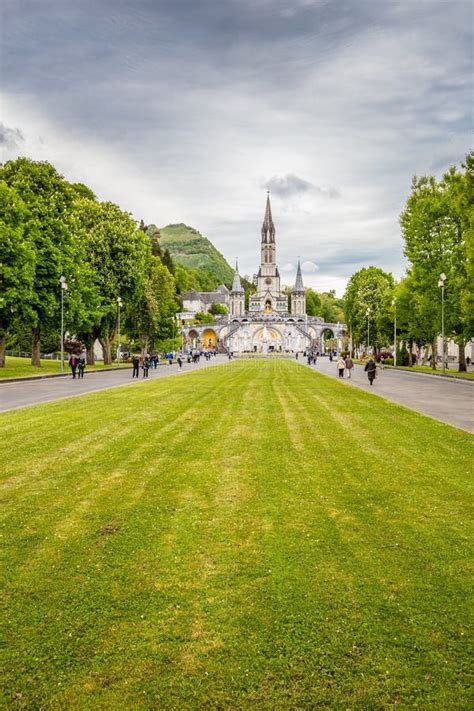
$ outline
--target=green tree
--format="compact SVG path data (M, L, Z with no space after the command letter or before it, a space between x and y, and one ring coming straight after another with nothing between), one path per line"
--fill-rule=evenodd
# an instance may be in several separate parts
M318 293L321 303L320 315L326 322L331 323L342 322L344 319L344 303L343 299L338 299L334 290L327 292Z
M32 365L40 366L41 334L43 328L56 327L59 335L60 287L59 277L64 275L73 293L66 311L66 327L73 328L81 322L88 307L86 301L91 295L91 274L85 263L83 245L77 234L74 212L74 207L80 188L71 186L49 163L32 161L25 158L21 158L14 161L10 161L0 168L0 177L10 188L14 188L26 208L22 221L23 240L34 253L34 264L33 287L23 305L22 318L27 319L32 333Z
M320 297L312 288L306 288L306 313L310 316L314 317L322 315L322 302Z
M170 253L168 249L165 249L161 256L162 262L168 269L173 276L175 272L175 267Z
M370 327L370 345L377 349L390 342L390 334L380 329L381 317L386 302L393 290L394 282L392 275L376 267L371 266L360 270L351 276L347 286L344 299L344 312L346 324L351 332L355 343L366 344L368 337L368 330Z
M213 315L208 312L197 312L194 318L194 322L200 324L214 323L215 321Z
M405 253L411 264L413 290L420 322L432 346L432 367L436 368L437 342L441 324L441 302L438 282L441 272L446 274L445 288L446 310L446 335L454 338L458 342L460 370L465 369L464 354L465 341L473 335L472 318L469 308L472 303L472 283L469 277L469 245L472 238L473 212L473 156L469 154L464 165L464 173L453 167L438 181L432 176L415 177L412 182L412 191L400 219L405 245Z
M104 362L109 365L112 361L112 342L116 335L117 327L117 298L122 298L126 315L127 310L132 307L143 287L151 254L150 242L147 236L137 228L130 216L111 203L100 203L85 199L78 206L78 217L85 246L87 260L94 273L96 287L100 296L100 304L87 334L89 344L97 338L102 346Z
M2 180L0 184L0 367L5 367L5 351L7 334L16 320L18 322L25 318L31 319L30 305L33 300L33 289L35 269L35 254L33 245L24 237L24 223L27 213L27 208L15 189L10 187Z
M174 316L177 307L175 283L173 277L159 259L152 256L149 262L147 273L127 314L127 322L128 332L134 337L139 339L142 354L146 353L151 342L156 346L169 337L170 325L173 329Z
M208 312L215 316L218 315L224 315L228 313L228 311L226 307L222 304L218 303L213 303Z

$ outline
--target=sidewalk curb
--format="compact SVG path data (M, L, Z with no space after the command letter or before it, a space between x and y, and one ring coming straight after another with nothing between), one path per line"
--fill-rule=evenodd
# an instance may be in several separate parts
M397 366L386 366L387 371L394 371L408 374L414 376L414 375L440 378L444 378L453 381L474 385L474 378L470 379L449 374L438 373L434 372L432 373L417 371L406 370L401 368Z

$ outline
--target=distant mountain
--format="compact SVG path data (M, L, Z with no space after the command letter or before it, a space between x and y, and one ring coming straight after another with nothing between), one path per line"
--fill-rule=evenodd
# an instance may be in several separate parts
M230 287L232 283L234 271L222 255L209 240L193 228L181 223L169 225L160 229L160 244L162 249L168 249L173 259L176 263L188 268L200 270L206 273L216 285L223 283Z

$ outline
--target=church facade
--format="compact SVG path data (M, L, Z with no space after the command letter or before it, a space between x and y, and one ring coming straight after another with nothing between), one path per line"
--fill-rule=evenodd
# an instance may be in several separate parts
M338 351L342 346L343 324L324 323L323 318L307 316L304 284L299 260L294 284L290 295L282 290L276 255L276 232L272 217L270 198L267 194L265 214L261 230L260 255L260 266L255 280L256 292L250 295L247 309L245 302L245 294L241 281L237 263L228 303L228 314L211 324L182 328L183 342L190 348L215 348L236 353L251 352L265 353L270 352L295 352L309 350L324 351L324 334L331 332L338 345Z

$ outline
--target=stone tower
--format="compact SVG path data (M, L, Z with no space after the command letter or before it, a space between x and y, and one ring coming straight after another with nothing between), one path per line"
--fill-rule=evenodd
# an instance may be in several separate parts
M291 297L291 314L297 316L304 316L306 313L305 291L302 278L300 262L298 258L298 264L295 284L292 290Z
M229 304L231 316L242 316L245 312L245 293L241 284L237 260L232 287L230 294Z
M269 192L267 195L266 205L264 218L261 230L261 260L256 283L256 293L251 295L249 303L251 312L262 311L266 313L283 313L288 311L286 296L281 293L280 278L276 260L275 228L272 217Z

